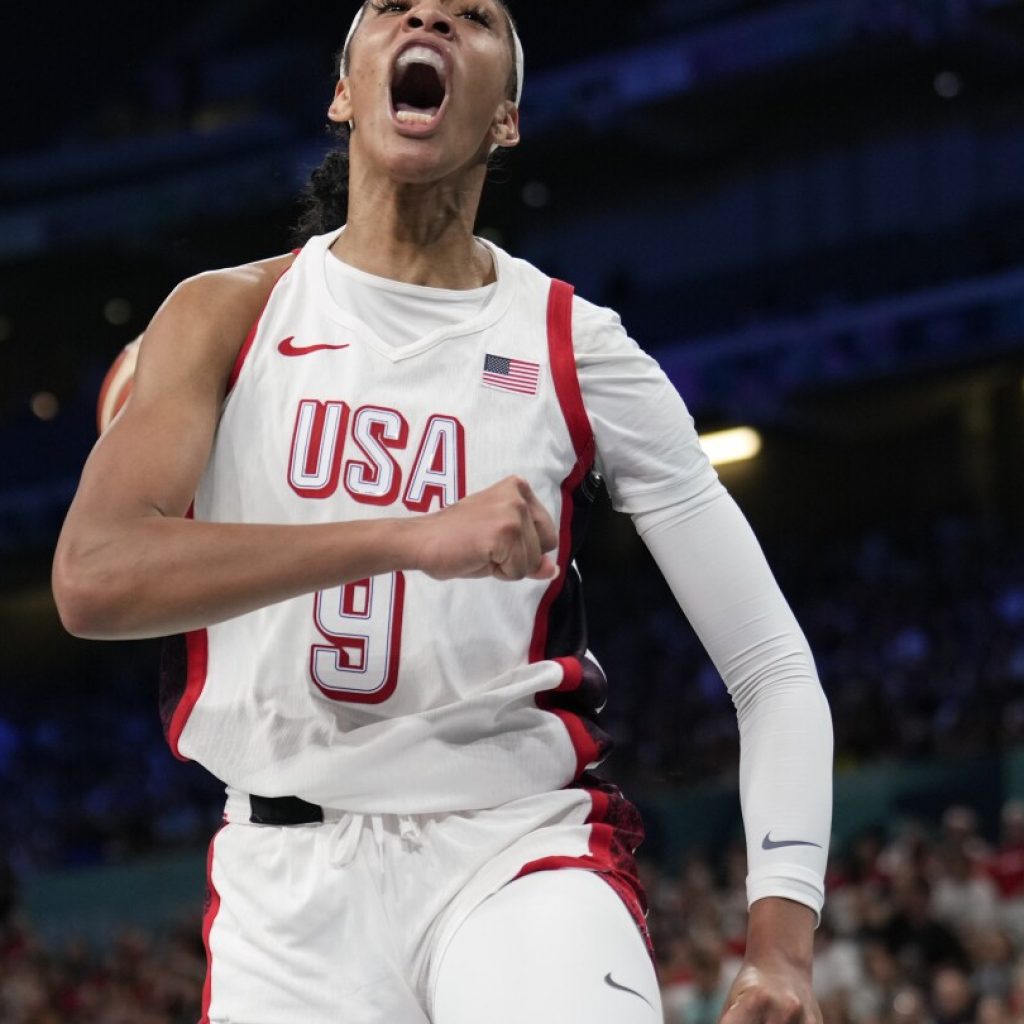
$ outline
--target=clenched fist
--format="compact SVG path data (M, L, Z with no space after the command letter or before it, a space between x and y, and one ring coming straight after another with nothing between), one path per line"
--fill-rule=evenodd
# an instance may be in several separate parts
M408 521L411 565L438 580L491 577L511 581L524 579L549 580L558 576L558 566L547 553L557 548L558 536L553 520L537 499L528 483L519 477L509 477L485 490L471 495L447 509Z

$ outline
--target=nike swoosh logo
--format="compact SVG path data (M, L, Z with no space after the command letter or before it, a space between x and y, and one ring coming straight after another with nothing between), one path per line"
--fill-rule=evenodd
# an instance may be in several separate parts
M319 344L302 347L294 345L294 335L281 341L278 346L278 350L282 355L292 357L302 356L321 351L335 351L350 348L349 344L334 345L326 344Z
M604 980L606 984L615 989L632 994L640 999L653 1009L652 1004L640 993L632 989L615 982L612 978L611 972L605 976Z
M772 841L770 832L767 833L762 841L762 849L768 851L785 847L802 846L806 846L815 847L821 849L821 845L813 842L798 840L794 840Z

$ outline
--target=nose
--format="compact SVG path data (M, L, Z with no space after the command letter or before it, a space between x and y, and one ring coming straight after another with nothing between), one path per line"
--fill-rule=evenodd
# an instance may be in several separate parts
M425 30L436 33L444 37L452 35L452 22L442 9L434 4L418 5L415 12L410 12L406 18L406 27L415 30Z

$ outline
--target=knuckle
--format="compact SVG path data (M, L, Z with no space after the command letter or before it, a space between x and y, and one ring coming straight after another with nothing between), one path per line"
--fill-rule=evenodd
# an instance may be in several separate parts
M509 515L498 524L498 532L501 537L508 540L514 539L518 537L521 529L521 525L518 515Z
M759 1013L763 1013L772 1008L772 1000L769 994L763 989L758 988L751 991L747 997L747 1002L750 1008Z
M789 994L780 1000L780 1008L786 1019L792 1021L801 1019L803 1015L803 1004L799 997L793 994Z

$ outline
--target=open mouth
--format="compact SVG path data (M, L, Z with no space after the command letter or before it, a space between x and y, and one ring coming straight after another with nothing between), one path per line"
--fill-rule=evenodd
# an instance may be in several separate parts
M447 66L442 56L433 48L422 45L413 45L399 55L394 68L391 85L391 104L395 120L403 126L432 126L438 119L447 97Z

